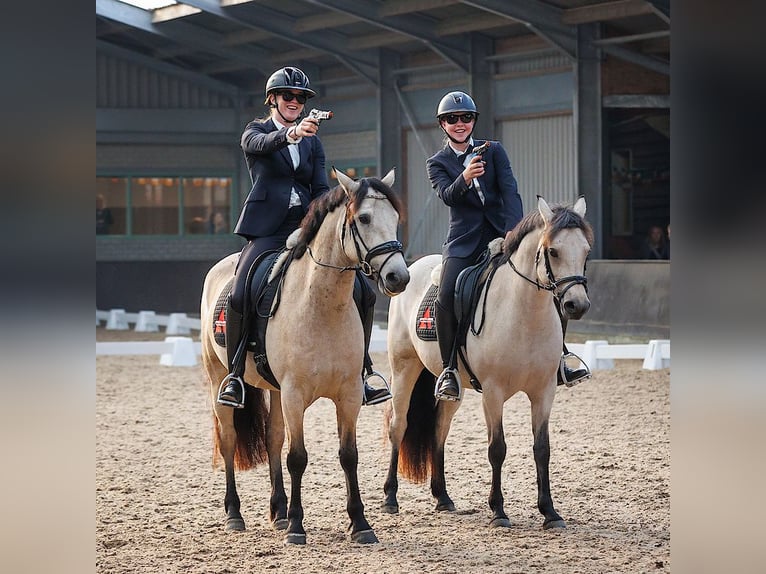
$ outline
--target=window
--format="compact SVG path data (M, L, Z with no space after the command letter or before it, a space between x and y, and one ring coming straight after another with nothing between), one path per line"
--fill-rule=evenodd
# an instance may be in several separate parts
M97 212L96 235L176 235L229 234L231 229L231 207L232 177L141 176L134 175L126 177L97 177L96 206Z

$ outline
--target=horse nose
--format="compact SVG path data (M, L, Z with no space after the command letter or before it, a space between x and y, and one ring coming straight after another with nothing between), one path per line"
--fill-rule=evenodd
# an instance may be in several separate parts
M579 319L587 312L590 306L590 303L588 299L579 300L571 299L563 303L563 309L565 314L568 319Z
M394 293L399 293L403 292L409 282L410 277L408 272L400 273L395 271L391 271L385 275L385 282L387 290Z

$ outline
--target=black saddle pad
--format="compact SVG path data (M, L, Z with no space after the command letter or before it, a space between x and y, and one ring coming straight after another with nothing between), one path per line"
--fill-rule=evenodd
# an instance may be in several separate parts
M429 288L420 304L416 320L416 333L421 340L429 341L433 341L437 340L435 317L435 302L438 291L438 287L432 284Z

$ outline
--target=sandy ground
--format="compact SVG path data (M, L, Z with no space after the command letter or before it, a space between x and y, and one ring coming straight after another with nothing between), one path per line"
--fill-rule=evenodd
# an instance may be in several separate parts
M469 390L455 418L446 448L447 488L458 509L453 513L436 513L428 485L400 480L398 516L380 511L389 447L383 433L384 405L362 408L359 421L360 486L367 516L381 543L359 546L348 540L344 477L338 461L335 415L332 403L321 399L306 412L308 465L303 484L307 546L284 546L282 533L271 529L267 516L270 485L265 465L237 475L246 532L224 532L224 474L212 468L211 413L201 367L161 367L157 356L97 357L96 438L96 527L97 571L101 573L197 573L300 572L399 573L426 572L448 573L611 572L670 572L670 372L641 370L641 361L616 361L616 369L596 372L592 380L571 389L559 388L551 419L551 489L557 510L568 523L567 530L542 531L542 517L536 509L536 486L528 399L522 394L507 401L504 418L508 448L503 474L505 507L513 526L509 529L490 529L487 499L491 472L486 453L486 433L479 395ZM164 337L98 329L97 340L134 340ZM387 356L375 353L376 367L388 375Z

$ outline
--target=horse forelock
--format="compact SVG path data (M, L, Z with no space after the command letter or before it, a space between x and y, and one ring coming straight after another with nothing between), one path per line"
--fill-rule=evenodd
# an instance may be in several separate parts
M307 246L316 235L327 214L331 212L342 204L348 203L349 208L346 215L348 222L356 215L364 199L369 196L378 199L387 199L400 216L400 221L403 220L404 205L398 194L377 178L361 178L357 191L349 196L343 187L338 185L312 202L307 213L301 223L301 232L293 251L296 259L302 257L306 250Z
M582 217L569 207L561 205L550 206L554 214L549 225L545 229L545 222L537 209L527 214L514 228L507 236L503 244L503 255L498 261L498 266L508 262L509 258L518 248L524 238L530 233L540 229L545 230L540 242L543 247L547 247L558 232L564 229L581 229L584 234L589 245L593 245L594 237L591 225Z

